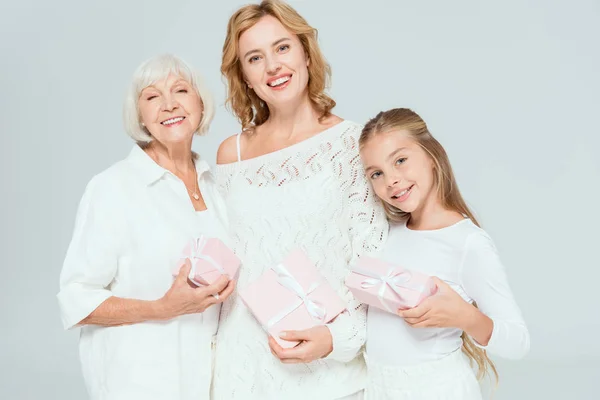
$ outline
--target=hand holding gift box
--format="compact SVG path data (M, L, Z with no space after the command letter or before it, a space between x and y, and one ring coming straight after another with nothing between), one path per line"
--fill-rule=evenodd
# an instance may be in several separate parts
M303 251L295 249L282 262L271 267L256 281L250 284L240 292L240 297L264 328L282 348L290 348L295 346L300 342L288 341L279 338L279 334L283 331L308 329L318 325L323 325L329 322L346 309L346 304L324 278Z
M426 298L434 294L436 290L436 285L431 277L422 273L405 269L382 260L370 257L361 257L356 264L351 268L352 272L346 279L345 283L358 301L381 309L396 314L398 310L412 308L418 305Z
M200 236L189 241L183 249L182 260L189 259L191 264L191 269L188 279L198 286L210 285L216 281L222 275L227 275L230 279L236 279L239 269L241 263L238 257L220 240L216 238L208 238L204 236ZM178 273L181 265L174 272L174 276Z

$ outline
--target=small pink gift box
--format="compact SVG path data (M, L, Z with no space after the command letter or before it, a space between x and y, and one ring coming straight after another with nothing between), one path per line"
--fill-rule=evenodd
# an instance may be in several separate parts
M360 257L357 263L352 268L352 273L347 276L345 283L358 301L381 309L396 314L398 309L405 309L412 308L420 304L423 300L436 292L437 288L431 277L422 273L405 269L379 259L368 257Z
M304 330L319 325L323 325L329 322L346 309L346 304L324 278L302 250L294 250L278 264L271 267L257 280L250 284L239 293L242 300L269 334L284 348L290 348L295 346L300 342L288 341L279 338L280 332L290 330Z
M227 275L230 279L236 279L241 262L237 256L220 240L216 238L208 238L203 236L190 240L185 246L181 258L183 262L188 258L191 264L191 268L189 276L190 281L199 286L209 285L215 282L222 275ZM182 265L181 262L174 274L177 275Z

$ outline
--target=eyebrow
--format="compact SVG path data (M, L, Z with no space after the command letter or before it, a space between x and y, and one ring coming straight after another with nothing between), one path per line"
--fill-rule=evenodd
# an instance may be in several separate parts
M406 147L402 147L395 150L395 151L389 154L386 160L388 161L393 158L399 153L404 150L408 150L407 149Z
M191 85L186 79L182 78L180 78L171 85L172 86L178 85L180 84Z
M277 41L273 42L271 46L273 47L284 41L289 40L291 40L290 39L286 37L284 38L278 39ZM254 49L249 51L244 55L243 59L249 56L251 54L255 52L259 52L259 50L258 49Z
M182 78L180 78L171 85L172 86L174 86L181 83L186 83L184 84L190 85L190 84L186 79ZM153 89L161 91L155 87L154 84L152 84L142 89L143 90L139 93L142 93L148 89Z
M386 161L388 161L391 159L395 158L397 155L399 153L404 150L408 150L407 149L406 147L403 147L399 148L394 151L387 156ZM377 168L374 166L367 166L369 167L365 168L365 173L371 170Z

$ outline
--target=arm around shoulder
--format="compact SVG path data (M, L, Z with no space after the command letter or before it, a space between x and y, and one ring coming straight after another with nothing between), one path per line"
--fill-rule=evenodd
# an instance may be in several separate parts
M349 151L346 155L346 166L343 170L343 176L340 182L343 186L342 191L345 195L341 206L346 210L348 233L351 245L348 256L349 264L354 263L360 256L378 253L382 248L387 238L388 228L388 222L382 207L372 190L364 174L364 170L356 151ZM352 360L360 351L366 340L366 306L357 301L347 287L342 284L340 295L347 301L349 311L337 317L332 323L328 324L333 340L333 352L326 358L346 362ZM342 272L344 276L350 271L348 269Z

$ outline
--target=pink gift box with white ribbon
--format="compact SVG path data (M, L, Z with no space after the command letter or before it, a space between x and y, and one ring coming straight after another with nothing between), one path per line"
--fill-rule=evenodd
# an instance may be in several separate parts
M351 272L347 277L345 283L356 299L362 303L396 314L398 309L405 309L412 308L418 305L425 299L435 293L437 289L435 284L430 276L416 271L409 270L376 258L368 257L360 257L357 263L351 267Z
M183 263L186 259L190 259L191 269L188 279L198 286L202 286L211 284L218 280L221 275L225 275L232 279L237 279L238 272L241 262L239 258L218 238L208 238L204 236L200 236L189 241L185 246L182 253L180 263L174 274L178 273Z
M281 262L270 267L263 275L239 292L242 300L266 331L284 348L290 348L296 346L299 342L287 341L279 338L280 332L290 330L303 330L328 323L346 309L346 304L321 274L303 251L299 250L294 250L285 257Z

